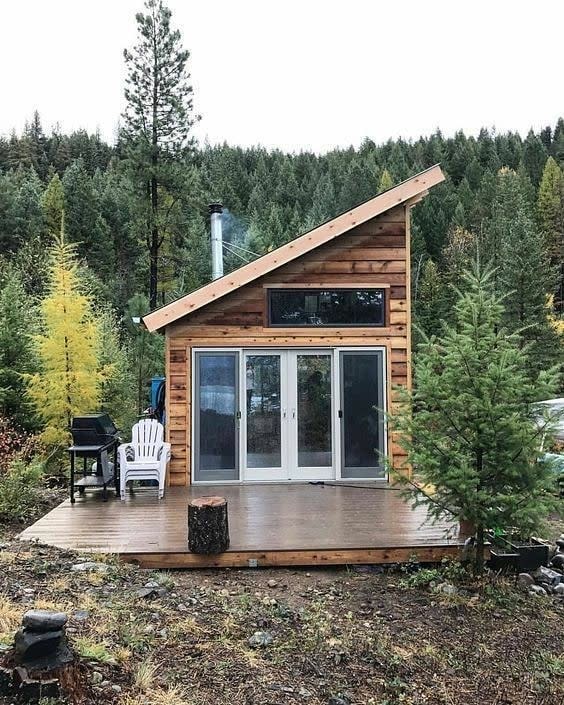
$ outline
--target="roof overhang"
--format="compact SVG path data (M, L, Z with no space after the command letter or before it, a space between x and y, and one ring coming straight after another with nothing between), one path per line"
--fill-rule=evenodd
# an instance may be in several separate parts
M427 194L429 188L443 181L445 177L439 165L435 165L323 224L222 277L150 313L143 318L143 322L149 331L156 331L244 286L339 236L353 228L399 205L413 206Z

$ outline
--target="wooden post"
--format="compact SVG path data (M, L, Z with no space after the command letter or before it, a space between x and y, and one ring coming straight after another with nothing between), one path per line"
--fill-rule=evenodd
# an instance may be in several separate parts
M204 496L190 501L188 508L188 539L189 549L192 553L206 555L225 553L229 546L229 536L227 502L225 498L217 496Z

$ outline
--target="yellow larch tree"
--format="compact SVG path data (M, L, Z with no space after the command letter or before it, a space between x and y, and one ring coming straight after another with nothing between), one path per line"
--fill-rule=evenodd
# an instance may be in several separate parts
M43 437L44 443L56 445L66 444L70 439L69 430L73 416L97 411L100 403L101 382L112 371L107 367L102 369L99 363L100 333L98 324L93 314L92 301L81 285L74 245L65 242L63 226L51 249L48 292L41 304L41 334L34 337L40 364L40 372L28 377L28 393L44 423Z

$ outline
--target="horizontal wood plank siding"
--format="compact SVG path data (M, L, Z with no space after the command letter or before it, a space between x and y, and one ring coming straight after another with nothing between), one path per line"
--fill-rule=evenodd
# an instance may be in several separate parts
M167 326L167 376L169 387L167 402L168 436L172 446L169 481L171 485L184 485L190 482L191 431L190 414L190 360L192 347L299 347L352 345L361 346L386 346L388 353L388 399L392 398L391 385L410 383L409 356L410 308L408 298L408 246L406 234L406 207L399 206L361 225L274 271ZM272 328L267 326L267 287L274 284L341 286L349 284L353 288L360 283L364 286L384 286L386 301L386 325L381 328L336 327L332 328ZM397 442L388 439L394 465L400 467L405 460L403 451Z

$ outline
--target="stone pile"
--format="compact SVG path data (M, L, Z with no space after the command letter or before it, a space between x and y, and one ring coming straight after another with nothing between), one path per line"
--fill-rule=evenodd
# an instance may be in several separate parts
M548 566L541 566L536 570L532 572L519 574L518 579L518 583L531 594L540 596L553 595L564 600L564 534L561 534L551 552L551 558Z
M41 610L30 610L24 614L21 627L15 635L14 648L5 655L4 662L0 668L0 692L7 694L17 693L27 701L35 701L36 696L55 697L59 694L59 677L62 669L70 665L75 660L67 644L64 629L68 619L66 613Z

